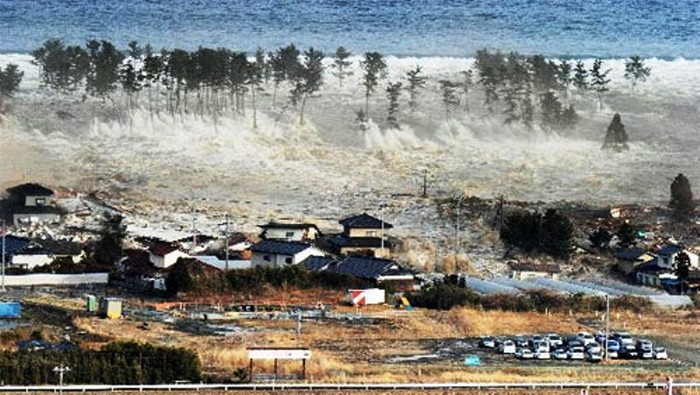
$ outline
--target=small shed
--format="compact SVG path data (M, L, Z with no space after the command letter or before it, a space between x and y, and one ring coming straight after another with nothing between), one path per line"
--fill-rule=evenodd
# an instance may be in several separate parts
M87 312L91 312L93 313L98 311L98 301L96 296L94 295L85 295L86 305L86 310Z
M114 298L102 298L100 301L100 314L105 318L113 319L117 319L121 317L123 308L122 303L122 299Z
M350 304L357 306L372 305L381 304L385 303L385 290L377 288L369 288L367 289L350 289L346 295L346 301Z

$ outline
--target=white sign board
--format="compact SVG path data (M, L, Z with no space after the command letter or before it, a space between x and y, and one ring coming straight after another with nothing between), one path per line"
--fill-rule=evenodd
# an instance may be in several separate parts
M249 349L248 351L250 359L293 359L297 360L304 359L309 359L311 355L310 350L306 349Z

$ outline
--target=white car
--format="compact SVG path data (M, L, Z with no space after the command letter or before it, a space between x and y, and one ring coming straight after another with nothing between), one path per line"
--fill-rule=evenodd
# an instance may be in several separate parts
M519 348L515 354L516 358L521 359L531 359L535 358L533 353L530 349L526 348Z
M584 348L582 347L577 347L570 348L567 353L567 355L568 359L573 360L581 360L585 359Z
M547 360L551 359L551 355L549 351L536 351L534 354L535 358L538 359L543 360Z
M664 360L668 359L668 355L666 349L662 347L656 347L654 350L654 358L656 359L660 359Z
M496 344L496 342L494 338L489 336L485 336L480 339L480 343L481 347L490 348L495 348Z
M595 363L603 361L601 360L603 359L601 354L599 353L588 351L586 353L586 360L589 362L593 362Z
M515 343L511 340L504 340L501 345L500 349L501 353L506 354L515 354L516 352L516 348Z
M591 343L595 343L595 339L593 335L587 332L579 332L577 335L577 339L585 346L586 346Z
M625 346L629 344L634 345L634 340L629 333L625 332L617 332L614 334L614 338L619 342L621 346Z
M568 357L567 351L566 350L562 348L558 348L551 353L551 356L558 360L566 360Z
M562 337L558 334L550 333L545 336L545 338L548 342L551 347L557 347L562 346L564 342Z
M601 345L596 342L592 342L594 343L590 343L586 346L586 350L589 352L596 353L600 354L603 351Z
M618 354L620 350L620 346L617 340L608 340L607 348L608 356L609 358L614 359L618 358Z

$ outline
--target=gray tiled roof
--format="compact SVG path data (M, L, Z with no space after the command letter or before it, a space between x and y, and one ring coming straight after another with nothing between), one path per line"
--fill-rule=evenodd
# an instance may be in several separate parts
M327 270L337 273L350 275L358 277L376 279L382 276L390 275L413 274L404 268L394 260L369 257L355 256L349 256L344 259L334 266Z
M374 229L378 229L382 228L382 220L367 214L363 212L363 214L356 215L349 217L343 219L338 222L346 228L357 228ZM384 221L383 229L389 229L393 228L393 225Z
M257 252L287 255L295 255L311 247L311 245L306 243L271 240L263 240L251 246L251 252Z

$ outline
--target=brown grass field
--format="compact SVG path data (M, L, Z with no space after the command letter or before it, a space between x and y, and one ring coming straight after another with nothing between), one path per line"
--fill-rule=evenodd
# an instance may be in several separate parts
M82 313L83 303L78 299L34 298L31 303L64 312L75 328L83 334L81 344L86 347L97 347L112 340L137 340L156 344L192 348L198 352L206 375L216 380L229 380L234 369L248 367L247 346L303 346L311 349L312 356L307 365L307 382L339 383L348 382L374 383L403 382L537 382L627 381L660 382L669 374L677 381L700 381L700 319L697 311L661 311L640 315L624 311L611 313L611 328L628 330L636 337L647 337L668 348L672 361L615 361L599 364L560 362L530 363L484 355L482 367L464 367L460 356L417 361L389 362L389 358L433 354L441 346L484 335L490 336L555 332L568 335L582 330L594 332L602 322L598 314L550 314L485 311L464 308L441 312L419 309L412 311L400 311L387 307L376 307L359 311L362 315L382 317L367 323L356 323L345 320L306 320L302 322L301 336L297 344L294 320L256 319L227 321L216 324L238 327L239 331L227 337L197 333L196 321L192 327L153 321L143 330L141 319L108 320ZM279 373L294 373L299 371L299 362L282 362ZM256 372L272 373L272 363L256 362ZM589 393L630 394L655 392L650 390L634 392L600 390ZM535 391L480 391L479 393L496 393L531 394ZM579 393L575 391L538 391L538 394ZM336 311L357 313L356 308L338 307ZM479 391L421 392L447 394ZM699 393L686 389L683 394ZM11 337L7 337L6 347L10 346ZM406 391L397 391L402 394L411 394Z

